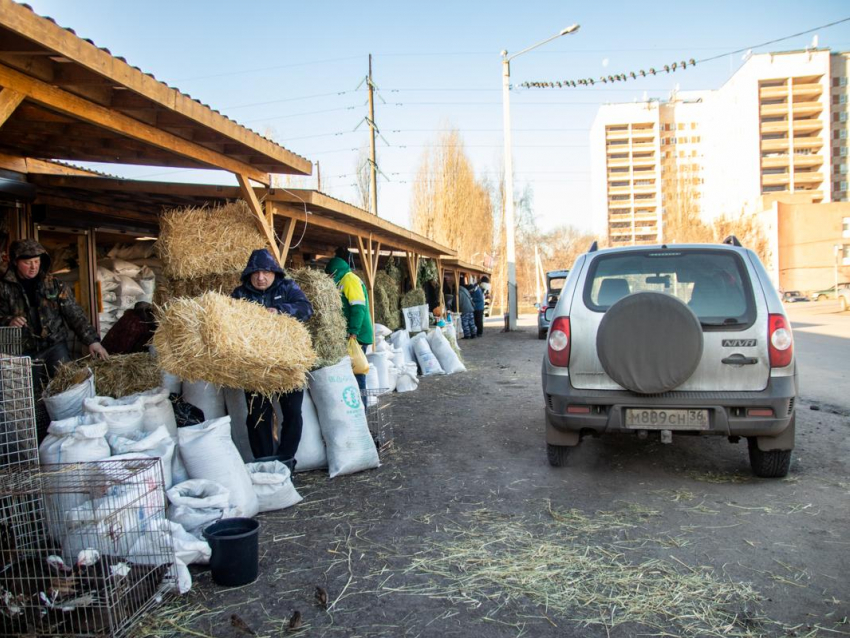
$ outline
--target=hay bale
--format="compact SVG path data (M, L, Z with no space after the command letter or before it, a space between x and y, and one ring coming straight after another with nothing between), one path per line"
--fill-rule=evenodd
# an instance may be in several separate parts
M119 398L159 387L161 383L161 375L156 359L147 353L135 353L124 355L111 355L108 360L93 359L88 357L69 363L61 364L45 390L48 396L59 394L86 378L88 368L93 370L96 395Z
M304 325L292 317L270 313L261 305L211 292L195 298L177 298L159 310L159 326L153 339L162 369L189 381L203 381L228 387L239 388L267 395L292 391L306 387L306 374L317 361L309 333Z
M315 269L304 268L292 272L291 277L299 286L312 304L314 314L306 324L311 336L317 359L314 369L335 365L347 354L347 327L342 310L342 303L339 291L331 276Z
M165 275L170 278L185 279L200 277L206 275L234 273L243 269L252 251L267 246L266 239L257 227L253 213L244 201L239 201L212 208L206 207L167 210L160 218L160 236L156 243L158 252L163 261Z
M240 271L221 274L211 274L186 279L172 278L163 278L158 280L154 293L154 304L160 306L177 297L196 297L208 292L218 292L225 295L230 295L236 287L241 284L241 269Z
M400 289L399 282L386 272L380 270L376 276L374 288L374 298L375 318L376 322L384 325L391 330L395 330L399 328L401 324L400 308L399 304L400 298Z
M414 288L403 295L401 299L400 306L402 308L409 308L423 305L427 303L426 296L424 290L420 288Z

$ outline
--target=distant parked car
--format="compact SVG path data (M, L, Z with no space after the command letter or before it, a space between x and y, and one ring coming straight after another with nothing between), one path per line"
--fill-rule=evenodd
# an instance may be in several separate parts
M643 439L654 434L664 443L672 442L674 435L714 435L735 442L746 437L752 471L759 477L783 477L788 473L795 442L795 406L797 394L797 375L791 326L778 294L757 255L732 236L721 245L665 245L621 247L597 250L595 245L575 261L551 319L547 352L543 359L542 378L548 463L561 467L584 437L626 432Z
M810 297L812 301L825 301L831 299L835 299L835 287L831 286L822 290L816 291L811 293ZM850 288L850 282L843 282L838 284L839 291Z
M783 293L782 300L786 303L807 302L810 300L799 291L787 291Z
M840 309L842 312L847 311L850 307L850 288L839 289L839 297Z
M546 282L547 288L545 301L542 305L538 305L538 339L545 339L548 332L552 314L556 305L561 291L569 274L569 270L557 270L546 273Z

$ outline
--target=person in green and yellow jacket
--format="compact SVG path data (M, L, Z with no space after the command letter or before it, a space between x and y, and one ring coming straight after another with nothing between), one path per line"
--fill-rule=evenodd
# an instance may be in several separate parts
M326 273L332 276L340 291L343 305L343 311L347 324L348 337L355 337L365 352L368 345L372 344L374 340L374 332L370 315L368 295L365 285L359 277L352 272L347 262L339 257L335 257L330 260L325 269ZM366 384L366 375L355 375L361 390L365 390Z

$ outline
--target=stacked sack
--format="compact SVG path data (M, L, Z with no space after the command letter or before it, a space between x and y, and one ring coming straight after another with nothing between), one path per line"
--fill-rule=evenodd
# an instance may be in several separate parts
M126 310L132 309L137 302L153 302L154 293L162 268L160 260L153 255L154 247L153 242L137 242L129 245L117 245L108 253L108 257L98 261L97 278L100 285L102 309L99 315L101 335L105 335Z

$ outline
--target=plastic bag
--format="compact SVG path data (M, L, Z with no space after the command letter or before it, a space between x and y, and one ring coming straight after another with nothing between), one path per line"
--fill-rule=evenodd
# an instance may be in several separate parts
M348 343L348 353L351 360L352 369L355 374L367 374L369 371L369 364L367 359L355 337L350 337Z

